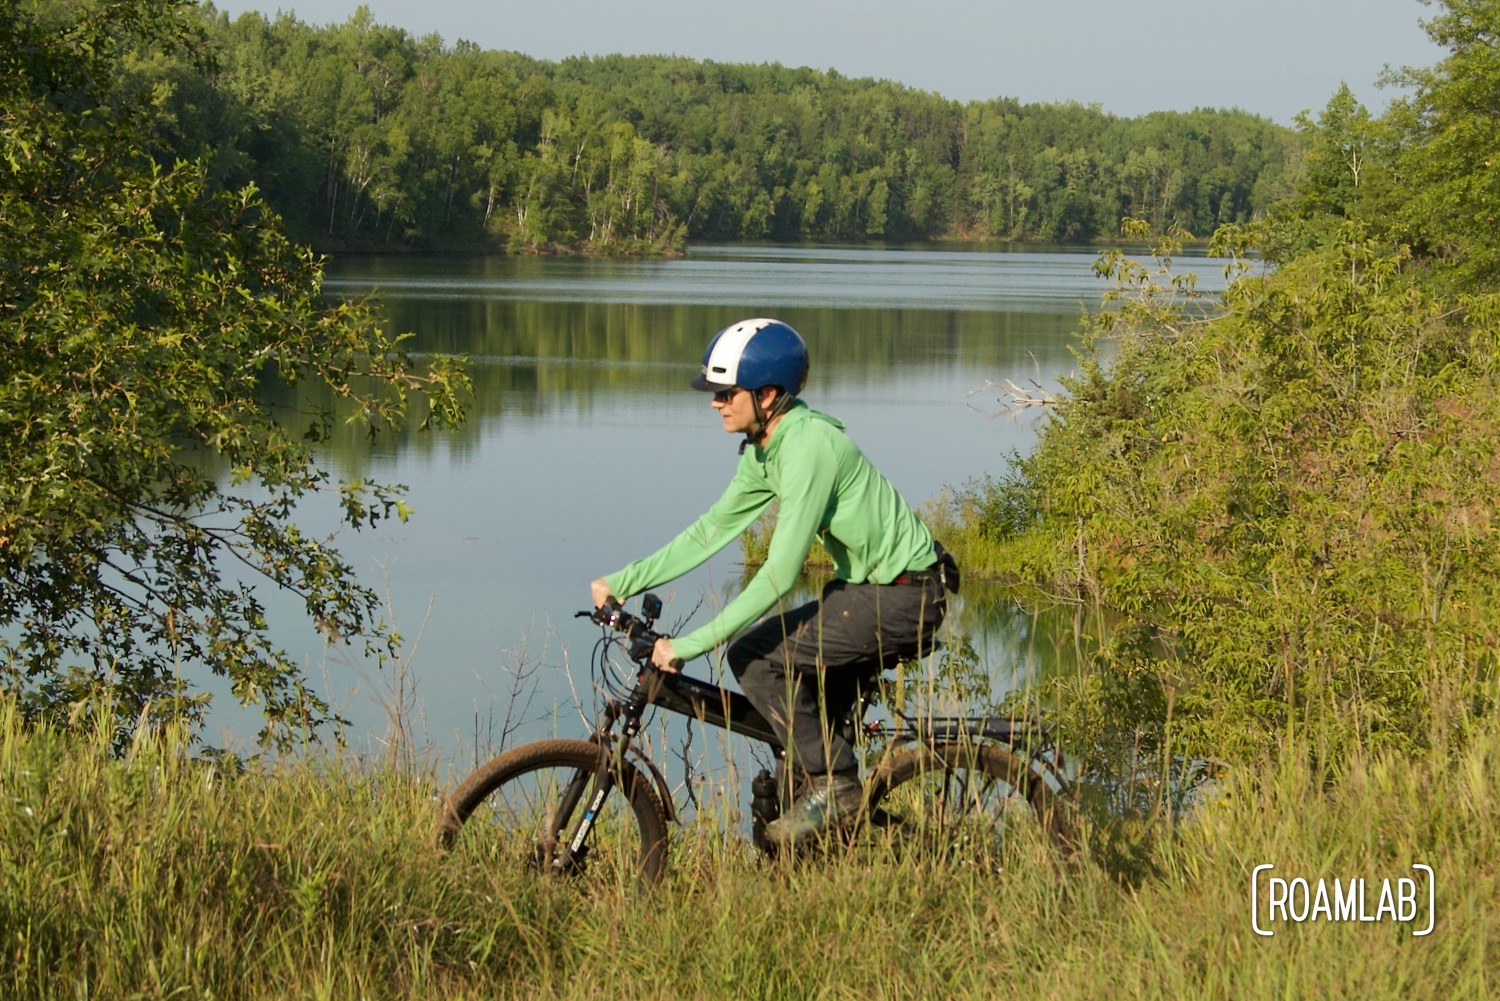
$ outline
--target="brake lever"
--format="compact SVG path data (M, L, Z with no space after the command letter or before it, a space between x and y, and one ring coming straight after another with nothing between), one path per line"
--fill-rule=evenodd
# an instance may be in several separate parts
M581 617L589 619L596 624L602 626L608 626L612 624L615 610L607 607L603 607L592 610L582 610L575 613L575 618Z

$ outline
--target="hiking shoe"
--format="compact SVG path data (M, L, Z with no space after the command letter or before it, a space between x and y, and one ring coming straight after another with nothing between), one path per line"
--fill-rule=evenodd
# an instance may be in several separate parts
M834 775L825 780L818 776L809 780L809 789L779 818L766 826L764 835L768 844L778 847L792 847L809 837L843 825L856 816L863 807L863 787L857 778L851 775Z

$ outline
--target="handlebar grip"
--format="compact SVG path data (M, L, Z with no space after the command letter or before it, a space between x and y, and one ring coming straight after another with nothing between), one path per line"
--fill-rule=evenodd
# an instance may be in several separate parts
M628 614L624 613L623 608L616 600L591 610L580 611L575 613L575 617L587 617L596 624L603 626L614 626L618 629L621 618L628 619Z

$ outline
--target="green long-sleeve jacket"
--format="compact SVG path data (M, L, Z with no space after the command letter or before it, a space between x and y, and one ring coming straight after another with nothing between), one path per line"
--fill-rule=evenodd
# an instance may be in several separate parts
M629 597L671 580L696 567L740 536L775 498L781 502L767 560L744 589L704 626L673 640L675 654L686 661L724 643L767 612L793 588L815 538L820 539L833 560L838 578L855 583L889 583L903 572L929 567L935 560L933 539L921 520L845 434L843 423L798 401L782 416L767 445L746 448L728 488L709 510L659 550L604 578L615 595Z

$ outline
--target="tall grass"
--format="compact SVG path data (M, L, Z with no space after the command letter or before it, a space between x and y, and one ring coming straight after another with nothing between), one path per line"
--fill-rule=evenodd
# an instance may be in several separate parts
M437 854L428 844L439 784L423 769L332 754L248 766L194 760L188 740L172 731L141 731L123 756L111 755L112 721L101 719L91 738L24 726L9 703L0 702L0 995L8 998L1011 997L1486 997L1498 987L1497 929L1500 726L1483 723L1461 749L1437 750L1417 759L1355 758L1336 776L1292 764L1239 769L1175 830L1156 832L1148 875L1128 881L1099 853L1061 861L1042 848L1023 850L998 874L861 853L773 866L757 859L716 821L679 829L668 882L658 889L584 896L575 887ZM1436 872L1436 928L1427 938L1388 923L1283 925L1271 939L1253 934L1249 903L1250 870L1265 862L1290 876L1382 879L1408 875L1414 861Z

